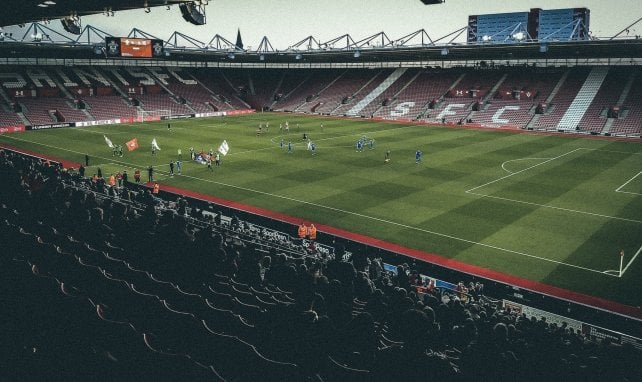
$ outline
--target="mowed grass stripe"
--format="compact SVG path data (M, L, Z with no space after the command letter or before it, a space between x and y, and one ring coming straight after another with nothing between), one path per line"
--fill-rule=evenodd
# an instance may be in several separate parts
M164 183L207 193L370 235L412 247L468 261L475 264L558 285L567 285L559 269L567 269L570 275L584 275L576 287L579 291L593 290L603 277L559 264L600 265L601 261L592 259L605 249L582 245L591 241L604 243L610 228L590 217L572 217L568 211L542 211L541 206L478 197L464 191L507 175L501 164L508 162L514 172L537 163L513 160L527 157L550 158L578 148L640 153L640 143L577 139L565 137L383 123L364 120L324 119L294 115L257 114L252 116L178 121L172 121L172 132L168 131L164 122L79 129L62 129L13 135L24 139L39 141L53 147L43 147L1 136L0 141L81 162L83 156L66 150L89 153L93 161L122 162L132 167L158 166L159 172L166 172L179 146L183 151L183 176L164 179ZM637 168L635 160L624 155L622 160L607 155L605 163L587 156L587 160L564 163L582 167L582 177L570 168L541 166L479 190L509 193L522 199L541 197L551 203L591 203L581 190L585 187L598 191L617 180L611 192L636 173L627 174L628 167ZM189 146L201 149L216 148L224 138L230 143L231 153L223 159L223 166L211 173L204 166L187 162ZM641 220L640 197L619 192L628 202L592 204L615 215ZM103 132L118 143L130 137L138 137L141 148L120 158L113 158L102 137ZM354 143L363 134L376 140L375 150L356 153ZM300 137L305 130L317 144L317 155L313 157ZM295 144L295 153L287 154L277 146L281 136ZM628 248L638 245L635 232L616 237ZM270 131L258 138L255 133L257 125L270 120ZM150 142L155 136L162 149L154 159L149 152ZM635 296L618 293L629 289L622 287L613 290L620 301L633 301ZM425 153L423 165L414 165L414 152L418 148ZM290 122L290 133L280 132L277 124L286 120ZM392 150L392 162L384 166L383 157L386 149ZM547 257L560 263L545 262L524 255ZM563 232L552 223L574 227ZM537 189L548 181L553 191ZM630 268L635 274L636 264Z

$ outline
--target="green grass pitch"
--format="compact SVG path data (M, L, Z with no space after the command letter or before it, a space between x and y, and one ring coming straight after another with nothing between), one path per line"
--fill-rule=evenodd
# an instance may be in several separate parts
M138 167L146 180L145 167L153 165L160 183L202 192L356 232L494 270L635 306L642 305L639 283L642 272L642 143L633 141L437 127L360 120L334 119L282 114L255 114L247 116L172 121L170 132L166 122L48 130L0 135L0 142L65 159L83 162L85 152L91 156L90 176L99 165L105 175L125 169L131 174ZM230 153L222 159L222 166L210 172L205 165L189 162L189 147L206 151L217 148L224 139L230 143ZM137 137L141 148L114 158L102 135L120 144ZM168 177L169 160L176 160L178 147L182 149L183 167L181 176ZM375 140L373 150L366 144L362 152L356 152L356 141L364 135ZM316 144L316 156L306 149L303 132ZM155 137L162 150L152 157L150 143ZM618 276L621 249L625 251L623 276ZM257 126L268 122L270 129L257 136ZM415 164L415 150L423 151L423 163ZM384 155L390 149L391 161L384 164ZM287 153L287 142L293 142L293 153ZM278 128L288 120L289 132Z

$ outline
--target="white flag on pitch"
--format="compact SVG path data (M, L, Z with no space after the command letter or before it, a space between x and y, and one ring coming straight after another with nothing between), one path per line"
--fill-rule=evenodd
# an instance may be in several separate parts
M107 145L111 148L115 147L114 146L111 140L105 135L104 134L104 138L105 140Z
M229 146L226 140L224 140L219 147L218 150L221 154L225 156L228 152L229 150Z
M160 150L159 151L162 149L158 146L158 144L155 138L154 138L151 143L152 147L156 150Z

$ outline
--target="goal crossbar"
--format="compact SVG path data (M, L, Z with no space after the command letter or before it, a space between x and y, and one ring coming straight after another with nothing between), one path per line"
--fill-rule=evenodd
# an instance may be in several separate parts
M162 119L163 117L170 118L172 114L171 110L167 109L160 110L137 110L137 121L141 123L147 121L154 121Z

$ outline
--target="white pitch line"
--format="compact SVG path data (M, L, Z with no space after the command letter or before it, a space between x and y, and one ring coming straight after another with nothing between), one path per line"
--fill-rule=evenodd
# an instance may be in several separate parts
M513 173L504 176L476 187L470 189L465 191L466 193L470 193L475 190L497 182L518 174L547 163L573 153L582 149L578 148L560 155L549 159L534 165Z
M516 159L508 160L502 163L501 168L510 174L513 174L513 172L509 170L506 169L505 166L508 163L516 161L529 160L543 160L552 159L550 158L519 158L521 159Z
M550 205L531 202L508 198L497 196L482 194L480 193L468 192L469 194L478 196L486 198L490 198L507 201L524 204L547 208L569 212L587 215L604 218L617 220L640 224L642 224L642 221L638 220L619 217L607 215L585 211L577 210L554 206Z
M572 264L566 263L513 250L508 249L455 236L412 226L397 222L392 221L338 208L293 198L235 185L211 180L188 175L184 175L185 178L189 178L228 187L263 195L295 202L329 210L344 214L351 215L392 225L425 233L454 240L493 249L499 251L531 258L592 272L600 274L605 274L601 271L592 269Z
M642 174L642 171L641 171L619 187L614 191L617 192L621 192L630 193L632 192L619 191L623 188L636 178L641 174ZM634 193L632 194L636 194L638 193Z
M561 265L605 275L610 275L600 271L572 264L562 262L521 252L470 240L442 233L408 225L355 212L315 203L257 190L239 186L187 175L180 175L183 177L220 185L226 187L238 189L272 197L282 199L325 209L376 221L429 234L471 244L493 249L499 251L536 259L556 264ZM71 152L78 153L78 152L40 143L23 140L17 138L11 137L13 139ZM560 157L571 153L577 149L562 155ZM541 163L530 167L534 167L543 164ZM96 157L103 159L107 158Z
M623 269L620 276L623 275L628 268L633 262L636 258L642 251L642 245L640 248L627 264Z

